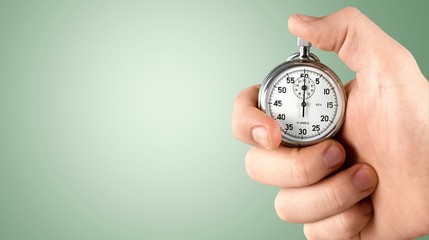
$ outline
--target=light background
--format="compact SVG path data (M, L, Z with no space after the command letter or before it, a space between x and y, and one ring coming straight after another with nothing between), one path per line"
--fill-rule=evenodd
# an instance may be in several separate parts
M295 39L287 30L287 18L294 13L325 15L348 5L355 5L413 53L425 75L429 76L427 1L248 1L0 1L0 239L82 239L304 239L301 224L285 224L274 214L273 201L278 189L260 185L249 179L245 172L243 160L248 147L233 138L231 132L231 111L236 94L245 87L261 82L269 70L296 50ZM333 68L345 82L355 76L338 59L335 54L315 51L323 61Z

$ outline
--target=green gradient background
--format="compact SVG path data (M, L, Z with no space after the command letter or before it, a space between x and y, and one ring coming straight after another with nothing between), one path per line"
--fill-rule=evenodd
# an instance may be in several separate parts
M231 110L236 95L241 89L261 81L270 69L296 50L295 39L287 30L287 18L294 13L324 15L349 5L357 6L372 19L413 53L425 75L429 76L427 13L429 5L426 1L277 1L16 1L0 0L0 239L225 239L304 239L301 225L284 223L277 218L272 204L278 189L257 184L248 178L244 169L243 158L248 147L232 138L231 129ZM314 51L346 81L354 76L338 59L336 54Z

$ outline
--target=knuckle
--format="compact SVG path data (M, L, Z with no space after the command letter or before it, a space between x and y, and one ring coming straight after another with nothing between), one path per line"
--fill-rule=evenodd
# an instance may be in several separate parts
M247 173L250 178L259 183L270 185L276 185L275 176L274 178L275 172L273 172L264 156L268 154L265 150L257 147L253 147L245 154L245 168Z
M356 231L358 231L357 226L357 220L356 216L351 214L347 214L347 212L343 212L343 213L338 214L336 218L337 220L337 224L336 224L340 230L342 232L350 237L356 234Z
M336 212L340 212L343 208L345 204L345 203L339 192L335 190L335 189L332 185L332 184L325 188L324 187L323 196L323 201L326 208Z
M276 195L274 206L275 206L275 210L278 216L282 221L289 222L293 219L291 217L288 213L286 207L285 209L284 196L285 192L286 191L282 190Z
M255 180L256 178L256 174L254 165L253 160L253 156L254 148L252 148L246 153L245 158L245 168L247 173L249 177Z
M322 221L318 222L304 224L303 232L307 239L311 240L320 239L351 239L357 235L362 226L360 218L356 218L356 215L352 215L347 212L343 212L326 221Z
M342 13L346 16L354 17L358 15L362 14L360 10L355 7L350 6L345 8L342 11Z
M317 172L315 170L319 171L321 168L314 168L314 163L316 160L319 161L318 157L308 156L308 154L301 151L303 149L298 149L291 153L291 164L293 164L292 169L293 169L292 174L293 179L295 179L299 187L307 186L311 185L320 180L319 176L321 175Z
M253 91L253 87L249 87L247 88L246 88L242 90L237 94L236 98L236 102L239 102L244 99L247 99L249 95L249 93Z
M315 232L313 226L312 228L312 224L304 224L303 231L306 238L306 239L310 240L314 240L321 239L319 235Z
M304 162L305 161L301 161L298 160L294 161L294 167L295 171L293 171L294 176L292 176L300 182L300 186L307 186L312 184L313 183L311 178L310 175L309 170Z
M238 93L236 97L235 102L241 102L239 101L245 97L248 90L249 89L244 89L242 90Z

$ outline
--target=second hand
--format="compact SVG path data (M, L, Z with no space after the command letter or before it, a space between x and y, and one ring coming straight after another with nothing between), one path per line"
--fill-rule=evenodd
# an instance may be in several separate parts
M305 92L307 87L306 86L306 82L305 73L304 75L304 85L302 86L303 92L303 102L301 103L302 107L302 117L306 116L305 115L305 108L306 104L305 99Z

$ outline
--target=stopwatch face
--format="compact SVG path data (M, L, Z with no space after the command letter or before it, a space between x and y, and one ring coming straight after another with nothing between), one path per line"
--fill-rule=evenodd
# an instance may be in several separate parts
M337 132L341 126L343 121L345 106L345 96L342 84L334 72L324 65L318 62L310 61L290 61L281 65L275 69L268 75L261 87L259 99L260 108L273 118L278 124L282 132L282 142L287 145L296 146L304 146L311 145L333 136Z

